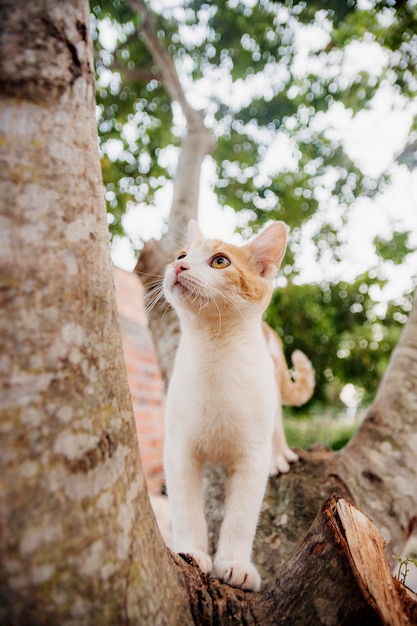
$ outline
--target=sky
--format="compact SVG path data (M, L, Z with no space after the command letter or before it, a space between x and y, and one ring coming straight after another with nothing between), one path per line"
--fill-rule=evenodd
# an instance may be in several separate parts
M417 245L417 172L409 172L403 165L395 169L391 186L375 198L360 198L349 209L349 226L345 234L344 257L342 263L326 263L319 265L315 262L311 228L307 226L303 231L300 282L320 282L323 278L327 280L350 280L377 262L372 242L376 234L389 239L393 229L412 231L411 242ZM393 159L405 142L411 118L417 114L417 104L409 106L406 110L395 107L395 96L389 90L375 98L371 110L360 112L354 118L342 107L334 107L327 115L327 123L336 139L341 138L349 156L354 159L366 174L377 176L390 168ZM238 244L243 240L234 231L244 217L227 207L219 207L216 197L209 186L214 177L214 165L208 156L202 167L199 219L201 229L206 237L220 237ZM168 183L165 189L158 192L155 206L140 205L130 210L124 218L124 228L137 245L151 238L160 238L169 212L172 196L172 183ZM384 62L384 58L376 44L352 44L346 61L349 72L355 73L363 69L377 73ZM417 253L401 267L385 264L390 280L384 299L396 297L404 290L416 274ZM298 60L301 76L306 70L306 65L309 61L308 54L312 47L324 44L320 39L327 36L325 31L311 27L300 29ZM136 262L132 247L126 239L113 245L112 256L114 264L128 270L132 270ZM188 86L187 96L194 107L203 108L208 91L214 87L203 80L198 87L194 85ZM276 167L279 161L291 158L290 149L281 138L270 148L270 158ZM233 94L234 98L239 97L239 92Z
M331 280L350 280L376 262L372 241L376 233L389 240L393 225L396 230L409 230L413 233L410 242L417 244L417 172L411 172L403 165L396 170L390 187L374 199L366 198L358 199L349 210L349 228L347 234L345 258L343 263L326 265L324 278ZM371 111L361 113L353 120L339 119L334 125L335 131L343 137L348 154L356 159L366 174L377 176L390 166L392 155L398 152L403 144L412 112L406 114L390 110L390 101L381 99ZM240 225L243 217L235 213L231 208L219 206L215 195L210 188L210 181L214 176L214 168L209 158L203 164L199 212L199 224L206 237L220 237L238 244L243 243L240 235L235 234L236 224ZM166 190L159 192L156 206L139 206L128 213L124 222L125 228L133 240L160 239L169 212L172 196L172 184L168 183ZM416 274L417 259L415 254L404 267L386 267L391 279L385 297L391 299L403 292ZM304 234L301 282L316 282L320 280L318 273L324 270L312 262L314 255L309 229ZM136 260L130 244L126 240L114 246L112 254L113 262L118 266L131 271L134 267Z

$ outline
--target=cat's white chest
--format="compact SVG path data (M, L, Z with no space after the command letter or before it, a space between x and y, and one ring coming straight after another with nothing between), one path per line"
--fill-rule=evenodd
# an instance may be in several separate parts
M243 341L212 342L185 334L181 339L167 400L167 428L169 435L177 441L176 446L186 445L192 447L197 455L210 462L231 464L251 450L258 447L267 449L270 443L277 403L276 387L274 383L273 366L261 334L256 333L252 340L246 336Z

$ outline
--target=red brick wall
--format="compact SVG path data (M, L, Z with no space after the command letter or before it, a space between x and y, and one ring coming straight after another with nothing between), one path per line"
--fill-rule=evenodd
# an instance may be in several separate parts
M147 326L143 302L143 288L137 275L118 268L114 268L114 276L116 291L116 298L128 379L131 395L144 473L150 493L159 493L163 484L163 472L162 457L164 430L164 417L165 397L163 385L160 375L155 351L150 333Z

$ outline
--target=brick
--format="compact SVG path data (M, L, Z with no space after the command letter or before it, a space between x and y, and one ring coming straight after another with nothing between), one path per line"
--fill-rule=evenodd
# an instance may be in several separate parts
M128 381L131 394L142 464L146 482L150 493L160 493L164 482L163 463L164 414L165 401L164 386L159 372L156 353L147 324L143 301L143 288L137 275L114 267L113 270L120 327Z

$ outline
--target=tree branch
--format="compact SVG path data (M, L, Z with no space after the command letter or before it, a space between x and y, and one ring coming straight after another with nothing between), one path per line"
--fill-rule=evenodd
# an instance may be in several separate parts
M159 41L156 30L157 22L157 17L147 6L143 0L129 0L129 3L132 8L143 16L143 20L142 24L138 26L138 32L142 35L146 45L154 60L160 70L163 84L173 100L177 101L180 105L189 127L204 125L201 114L194 110L188 102L186 98L172 58L166 49Z
M403 334L393 353L375 399L358 431L340 455L340 470L359 507L372 518L388 542L387 555L390 560L394 554L400 554L410 534L412 522L416 515L417 507L417 490L415 484L415 451L417 447L417 387L415 383L417 379L417 296Z
M131 7L142 15L143 19L142 24L138 27L138 31L143 37L145 43L160 71L159 79L173 100L179 103L187 124L187 134L182 140L176 175L174 182L174 191L168 226L168 233L163 237L162 245L168 254L174 254L178 245L178 241L185 231L186 225L191 218L197 218L201 169L202 163L206 155L214 150L214 144L210 133L205 126L202 113L196 110L189 104L178 76L174 62L167 50L161 43L157 35L157 16L150 11L143 0L129 0Z
M117 61L115 61L108 66L110 70L119 72L130 80L134 80L143 83L147 83L153 80L161 80L160 74L156 73L136 67L134 68L130 68L124 65L122 65Z
M395 158L394 161L400 164L404 164L411 171L417 167L417 140L415 140L407 144Z
M184 562L177 561L186 581L194 623L198 625L214 624L277 626L281 625L337 623L370 626L385 624L404 626L414 623L417 612L417 596L392 577L384 552L384 541L372 522L362 513L343 499L333 496L325 502L295 554L282 568L275 579L259 593L243 592L203 575L188 557L184 556Z

